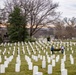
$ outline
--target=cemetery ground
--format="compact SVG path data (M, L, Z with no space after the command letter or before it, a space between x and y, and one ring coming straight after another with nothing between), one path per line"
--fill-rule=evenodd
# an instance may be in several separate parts
M15 43L4 43L3 45L3 42L0 46L0 75L75 75L76 73L76 42L51 42L41 41L37 41L35 42L26 42L22 43L24 42L19 43L21 42ZM55 48L57 48L61 47L62 44L65 48L65 50L63 54L61 54L61 51L55 52L53 53L55 54L52 54L50 49L51 45L54 45ZM35 73L37 72L40 72L40 74ZM65 71L66 70L68 71Z

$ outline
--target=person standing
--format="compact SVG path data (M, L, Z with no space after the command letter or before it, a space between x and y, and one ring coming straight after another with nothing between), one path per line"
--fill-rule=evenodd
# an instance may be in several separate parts
M54 47L52 45L51 48L52 54L54 54Z
M61 46L61 52L63 55L64 51L64 46Z

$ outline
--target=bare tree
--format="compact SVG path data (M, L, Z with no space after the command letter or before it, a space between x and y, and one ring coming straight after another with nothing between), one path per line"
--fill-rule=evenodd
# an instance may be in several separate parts
M3 21L7 20L6 19L6 14L5 16L6 12L3 10L5 9L0 9L0 22L3 23Z
M21 12L22 14L25 18L25 24L30 26L30 34L29 32L31 38L31 36L32 36L44 26L50 23L51 23L56 20L59 16L60 15L56 12L55 11L58 6L58 4L57 3L53 3L52 0L9 0L11 1L7 0L6 0L5 5L5 10L7 13L11 13L15 5L18 5L20 7L22 11Z
M75 35L75 30L76 22L76 18L73 17L70 19L71 18L67 19L69 18L64 18L65 26L66 24L66 29L67 37L70 38L74 37Z
M74 17L70 18L64 18L64 21L67 26L72 26L73 28L76 24L76 18Z
M57 21L56 20L55 27L55 37L59 39L63 39L65 35L65 29L64 22L61 20Z

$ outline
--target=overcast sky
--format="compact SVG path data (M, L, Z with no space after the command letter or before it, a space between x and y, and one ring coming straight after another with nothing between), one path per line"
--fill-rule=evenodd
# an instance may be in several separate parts
M59 7L58 7L57 11L60 11L62 13L62 17L66 17L71 18L72 17L76 17L76 0L53 0L54 2L58 2L59 3ZM0 7L3 7L3 1L5 0L0 0Z
M3 7L3 0L0 0L0 7Z
M66 17L71 18L72 17L76 17L76 0L54 0L54 1L59 3L58 11L59 11L62 13L62 17Z

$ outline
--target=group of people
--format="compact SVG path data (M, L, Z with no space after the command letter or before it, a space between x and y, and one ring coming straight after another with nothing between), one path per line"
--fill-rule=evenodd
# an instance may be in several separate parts
M62 45L60 49L62 54L64 53L64 46ZM53 55L54 53L54 46L52 44L51 49Z

